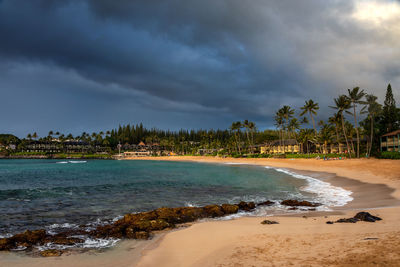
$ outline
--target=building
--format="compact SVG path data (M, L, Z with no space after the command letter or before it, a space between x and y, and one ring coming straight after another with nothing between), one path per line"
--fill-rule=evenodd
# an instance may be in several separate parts
M396 131L391 132L381 136L380 141L380 145L381 151L396 151L400 152L400 130L396 130Z
M294 139L287 139L285 140L276 140L269 143L263 146L261 146L260 151L263 154L274 154L293 153L297 153L301 152L299 143Z
M134 157L142 157L151 156L151 155L150 151L127 151L123 153L123 157L125 158Z

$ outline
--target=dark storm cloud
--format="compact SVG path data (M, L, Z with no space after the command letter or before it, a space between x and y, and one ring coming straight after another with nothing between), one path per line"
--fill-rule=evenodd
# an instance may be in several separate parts
M384 60L399 54L392 53L379 53L383 47L396 47L398 40L390 41L394 30L372 25L354 17L358 2L346 1L172 1L112 1L100 0L34 1L2 0L0 4L0 67L5 70L0 76L0 84L10 98L31 95L40 103L53 102L59 98L69 100L68 105L74 105L75 119L63 117L63 123L76 131L85 128L85 123L92 129L114 126L118 123L143 121L149 125L168 128L191 127L227 127L232 120L247 119L255 120L262 127L272 126L273 112L281 105L301 106L304 100L312 97L326 107L341 90L358 85L375 88L383 87L388 77L394 82L398 80L398 72L393 70L393 64ZM46 121L37 121L37 125L49 128L61 118L47 113ZM46 112L46 105L42 105L34 117L39 117ZM22 114L27 111L23 107L14 118L24 121ZM103 117L95 116L98 110L104 112ZM29 81L22 86L18 78ZM326 117L327 110L323 108L321 117ZM46 91L39 98L36 93ZM53 75L53 83L47 80Z

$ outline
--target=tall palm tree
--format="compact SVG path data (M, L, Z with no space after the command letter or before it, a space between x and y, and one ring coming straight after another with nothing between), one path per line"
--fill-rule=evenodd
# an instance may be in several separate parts
M252 145L254 148L254 133L256 130L256 126L254 122L249 122L249 128L251 135L251 139ZM254 154L254 149L253 152Z
M341 117L339 113L334 113L333 116L329 117L328 122L335 127L336 139L338 147L338 151L339 151L340 143L339 130L341 121Z
M337 110L338 115L340 115L343 133L343 134L345 138L347 149L349 156L351 159L351 155L350 148L346 132L345 128L344 115L343 113L349 109L351 105L351 104L348 99L345 95L340 95L339 97L334 99L335 105L336 106L329 106L332 108Z
M242 124L242 125L245 129L246 135L248 142L248 147L250 147L250 143L249 130L249 123L251 123L247 120L244 120Z
M376 101L377 99L377 97L371 94L367 94L366 97L366 102L368 106L368 117L370 120L370 144L368 148L367 147L367 152L368 156L370 156L373 143L374 123L375 117L381 112L382 108L382 106Z
M319 110L319 106L318 103L314 103L314 102L311 98L309 101L305 101L305 104L302 108L301 106L301 110L303 110L300 114L301 117L307 113L308 113L311 119L313 126L313 128L315 133L316 136L317 132L313 115L317 115L317 112L315 111Z
M360 142L359 130L358 128L357 121L357 117L356 110L357 104L365 104L365 101L361 101L365 95L364 90L360 90L359 86L352 89L353 90L348 89L348 100L350 101L352 108L353 106L353 111L352 113L348 111L346 112L354 116L354 125L357 137L357 158L359 158Z
M239 153L241 153L240 142L240 130L242 127L242 123L239 121L235 122L234 121L230 127L230 129L234 134L237 147Z
M284 120L284 129L286 129L286 131L289 127L290 120L293 116L294 114L294 110L289 106L286 105L284 106L277 112L281 115ZM285 144L284 147L284 153L285 151Z
M284 120L281 108L277 113L276 111L275 120L275 124L278 130L279 130L279 134L280 146L282 146L283 133L284 125Z
M27 139L31 140L32 138L32 136L29 132L27 135Z
M33 139L37 139L38 137L37 133L35 131L32 136Z

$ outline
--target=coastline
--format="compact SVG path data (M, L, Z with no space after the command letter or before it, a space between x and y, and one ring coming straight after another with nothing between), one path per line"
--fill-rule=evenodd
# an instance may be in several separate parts
M399 181L400 166L396 161L374 160L376 159L358 160L328 161L308 159L289 160L285 159L226 159L206 157L161 157L135 158L135 160L154 160L191 161L211 163L226 163L230 162L292 169L297 173L313 177L347 189L353 192L354 201L343 207L335 209L331 212L312 212L305 214L265 217L244 217L232 220L196 222L191 227L162 233L152 240L139 243L134 240L122 241L115 247L102 252L88 252L81 254L69 254L56 258L32 258L6 253L0 255L0 262L5 263L9 266L51 266L55 264L68 267L72 262L76 266L158 266L245 266L298 265L302 264L310 266L350 264L356 254L359 262L368 263L372 255L379 256L380 263L388 266L400 259L398 251L400 247L398 239L400 232L397 225L400 218L400 211L398 198L400 190ZM354 216L358 209L368 210L372 208L371 213L382 217L383 221L375 223L360 222L356 224L343 224L327 225L325 221ZM266 218L278 221L279 225L261 225L260 222ZM363 240L367 237L380 238L368 241ZM390 251L382 249L390 243ZM332 256L335 249L338 255ZM391 172L383 168L390 167Z
M345 206L336 208L331 212L312 212L304 214L264 217L245 217L228 221L219 221L201 222L181 231L166 234L163 239L155 249L145 250L138 266L194 266L277 266L300 265L313 266L372 265L397 266L400 256L400 249L398 221L400 217L399 197L400 187L400 165L397 161L370 159L357 159L337 161L328 161L309 159L242 159L199 157L168 157L166 158L141 158L135 160L171 160L216 163L239 163L291 169L298 173L311 176L352 191L354 200ZM354 216L361 208L382 217L383 221L375 223L361 222L354 224L339 224L329 225L325 222ZM260 222L265 219L272 219L278 221L278 225L261 225Z

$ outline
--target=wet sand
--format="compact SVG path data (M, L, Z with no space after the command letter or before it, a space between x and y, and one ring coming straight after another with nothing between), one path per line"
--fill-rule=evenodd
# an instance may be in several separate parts
M352 191L354 200L344 207L335 208L333 212L311 212L307 214L266 217L248 217L227 221L214 221L200 222L182 230L163 233L152 240L143 242L131 241L120 242L116 247L97 253L69 254L56 258L33 258L14 253L0 253L0 266L153 266L322 266L399 266L400 258L400 200L400 161L368 159L354 160L328 161L309 159L225 159L210 157L188 157L160 157L138 158L142 160L158 160L191 161L215 163L223 163L232 162L277 167L290 168L298 173L311 176ZM338 224L330 225L325 222L354 216L361 209L382 217L383 220L375 223L361 222L354 224ZM279 221L278 225L263 225L259 223L265 219Z

